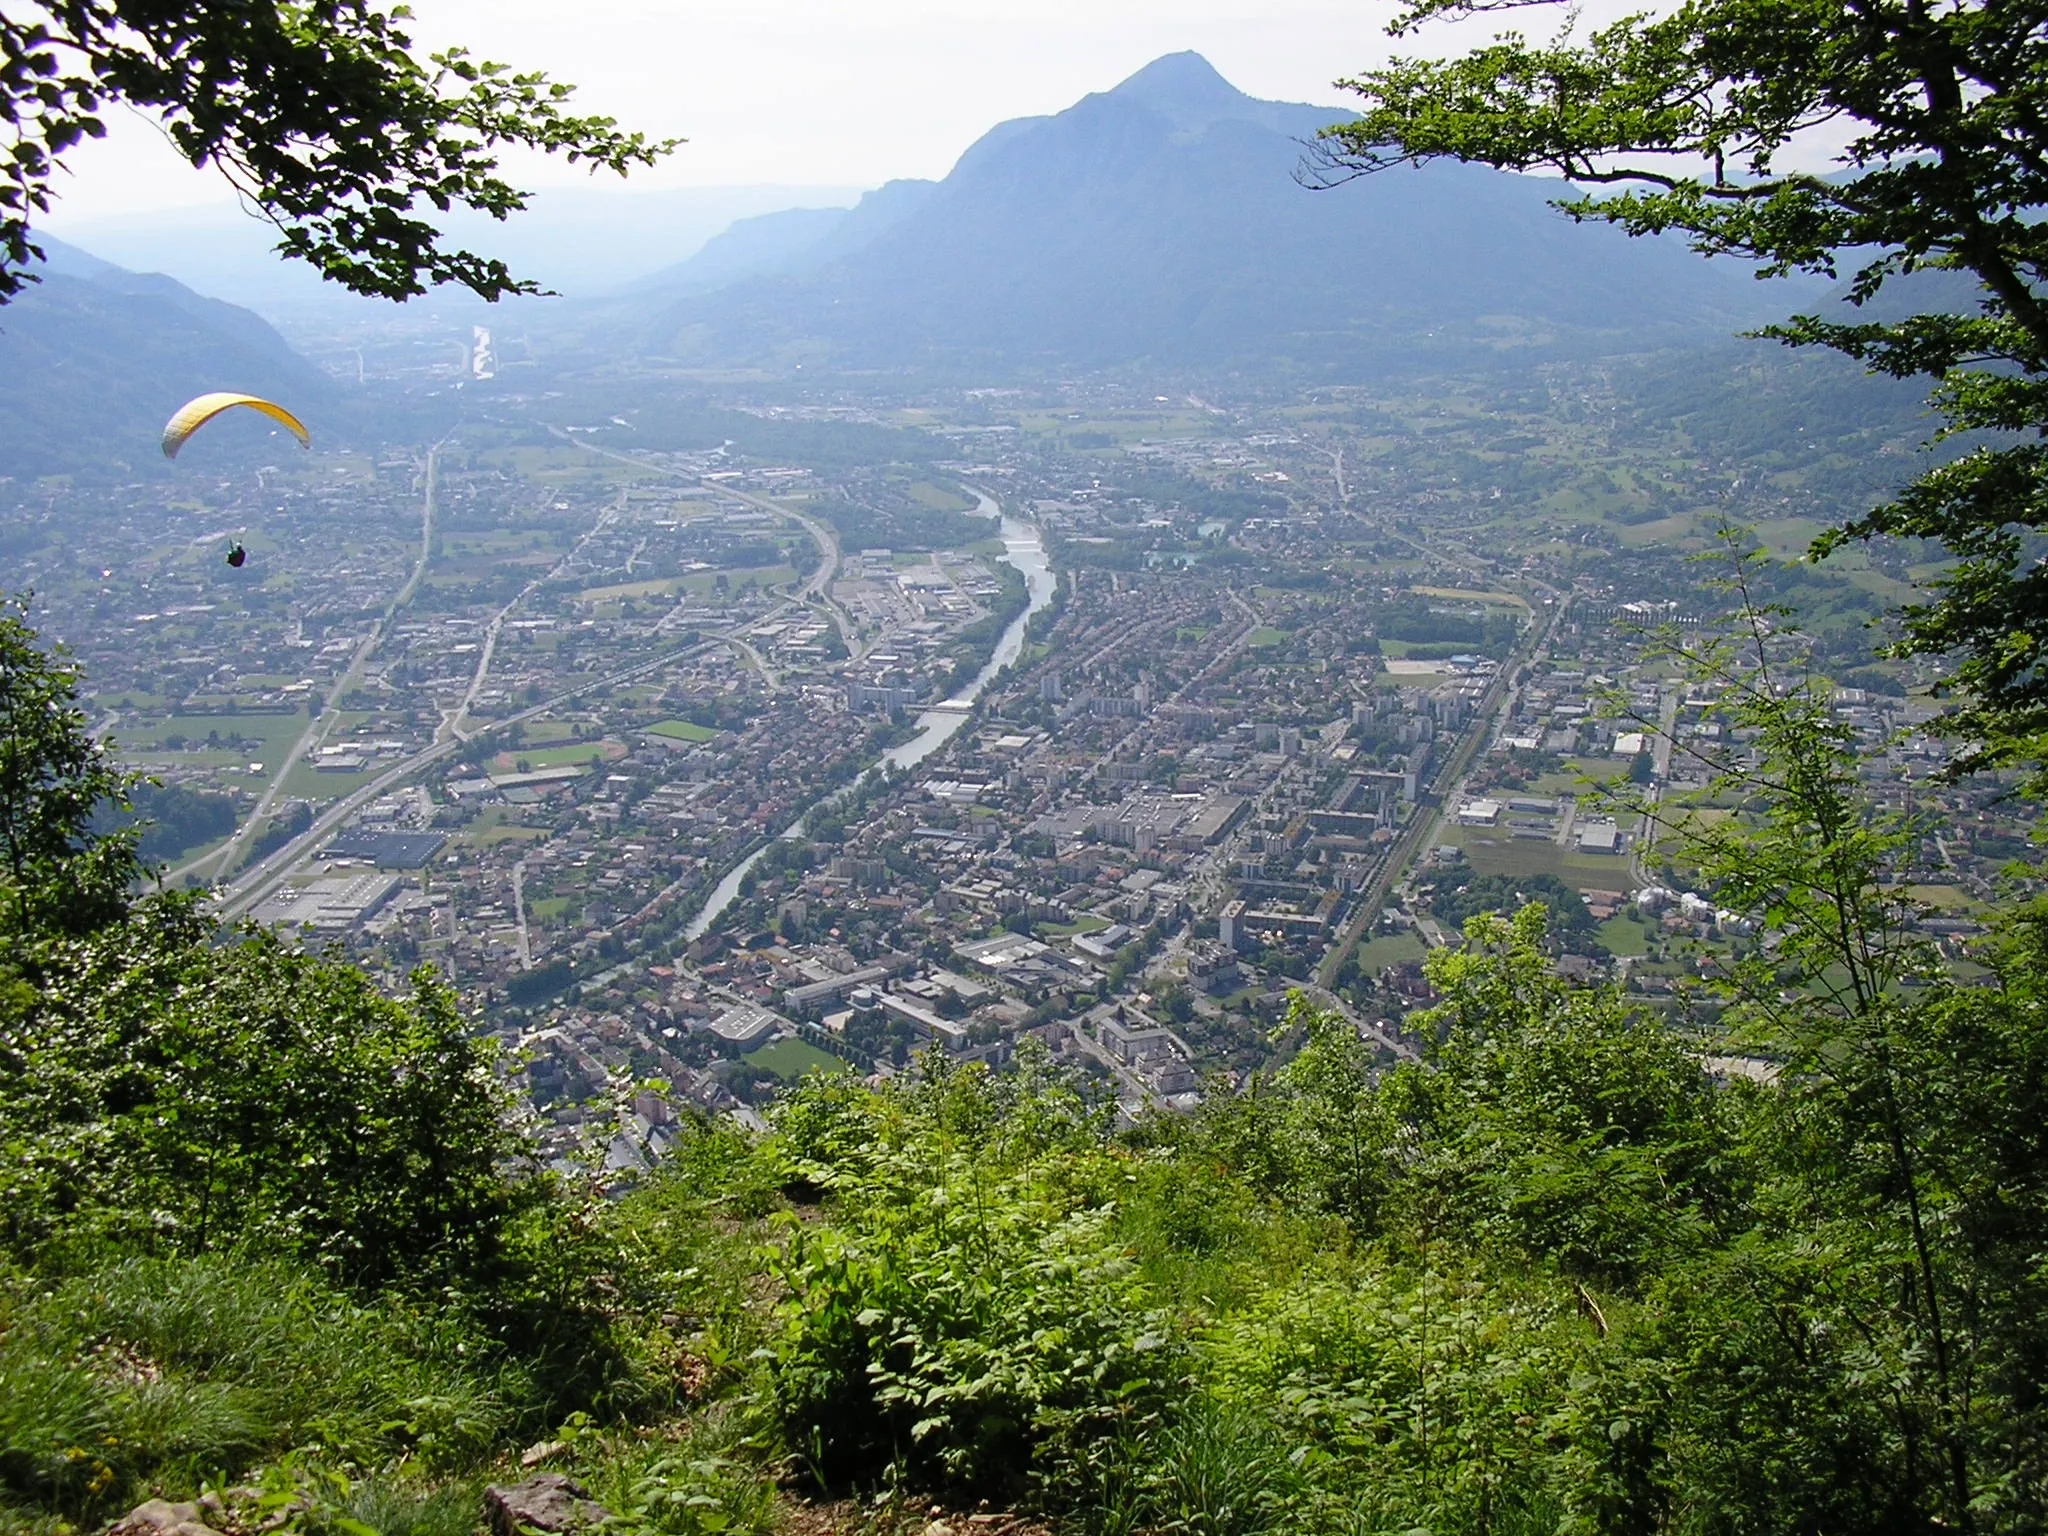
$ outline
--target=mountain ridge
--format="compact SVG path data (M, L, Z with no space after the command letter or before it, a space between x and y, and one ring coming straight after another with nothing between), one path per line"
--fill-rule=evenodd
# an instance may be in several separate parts
M1337 190L1310 191L1294 175L1317 129L1344 118L1343 109L1260 101L1237 90L1197 53L1170 54L1055 114L1001 122L967 148L946 177L885 208L865 200L845 217L799 223L781 214L704 252L732 258L749 239L773 254L759 262L670 269L676 287L649 286L636 342L645 355L699 365L1006 368L1304 365L1322 371L1371 371L1424 355L1443 360L1628 350L1725 334L1784 308L1761 300L1745 269L1703 261L1674 242L1631 242L1613 230L1573 226L1549 205L1560 184L1451 164L1377 176ZM868 208L860 240L838 238Z
M229 388L288 399L301 409L321 406L332 420L343 403L338 385L297 353L269 323L248 309L202 295L167 275L133 272L38 231L45 258L32 267L37 280L0 311L0 475L28 478L54 474L133 475L162 468L157 439L163 422L181 402L207 390ZM216 431L222 453L267 446L269 433L250 424L223 422Z

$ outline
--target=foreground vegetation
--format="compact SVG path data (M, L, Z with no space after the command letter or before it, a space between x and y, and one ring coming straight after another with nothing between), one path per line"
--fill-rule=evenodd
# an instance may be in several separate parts
M1304 1048L1277 1078L1195 1120L1121 1135L1041 1062L1004 1077L940 1070L888 1091L820 1078L789 1098L767 1138L706 1124L662 1173L614 1203L558 1187L510 1219L491 1264L434 1286L350 1283L347 1266L177 1234L14 1250L0 1338L0 1440L12 1519L46 1530L114 1515L144 1494L245 1478L311 1495L302 1529L467 1531L482 1481L514 1478L517 1451L540 1440L633 1528L688 1533L772 1526L779 1493L858 1493L874 1521L927 1500L1037 1507L1088 1531L1912 1529L1947 1511L1983 1529L2035 1529L2040 1519L2040 1116L2019 1114L2012 1088L2042 1081L2038 937L2017 934L1999 987L1944 1000L1896 1035L1906 1101L1885 1106L1862 1071L1781 1088L1711 1082L1684 1041L1597 991L1568 994L1547 978L1535 910L1512 924L1479 918L1469 952L1439 961L1444 1038L1431 1063L1375 1076L1350 1031L1303 1013ZM1895 1134L1915 1169L1910 1186L1893 1181Z

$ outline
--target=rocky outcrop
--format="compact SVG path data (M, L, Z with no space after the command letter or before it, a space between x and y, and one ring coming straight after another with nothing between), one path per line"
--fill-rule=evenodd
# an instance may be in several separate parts
M608 1511L586 1497L583 1488L561 1473L542 1473L510 1486L490 1485L484 1493L485 1516L493 1536L528 1536L532 1533L568 1533L588 1528L607 1518Z
M221 1519L222 1511L217 1500L174 1503L160 1499L152 1499L140 1505L108 1529L105 1536L221 1536L212 1521Z

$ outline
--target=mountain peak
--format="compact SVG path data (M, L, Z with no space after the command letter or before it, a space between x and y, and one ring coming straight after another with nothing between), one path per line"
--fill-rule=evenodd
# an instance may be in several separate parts
M1203 55L1191 50L1165 55L1149 63L1105 94L1136 101L1167 117L1183 129L1203 127L1212 122L1241 115L1255 102L1222 77Z

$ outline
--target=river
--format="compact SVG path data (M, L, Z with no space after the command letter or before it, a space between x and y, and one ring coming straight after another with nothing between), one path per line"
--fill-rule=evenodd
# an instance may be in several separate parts
M988 660L967 687L940 706L925 711L917 718L915 735L884 753L881 761L895 771L901 772L927 759L968 722L974 704L990 681L1022 653L1029 620L1049 604L1058 586L1037 528L1003 513L994 499L977 490L978 514L999 522L1004 551L999 558L1019 571L1026 580L1028 606L1005 628ZM702 937L738 897L743 878L766 851L765 845L739 864L722 879L684 930L686 941ZM802 837L807 811L779 834L784 840Z

